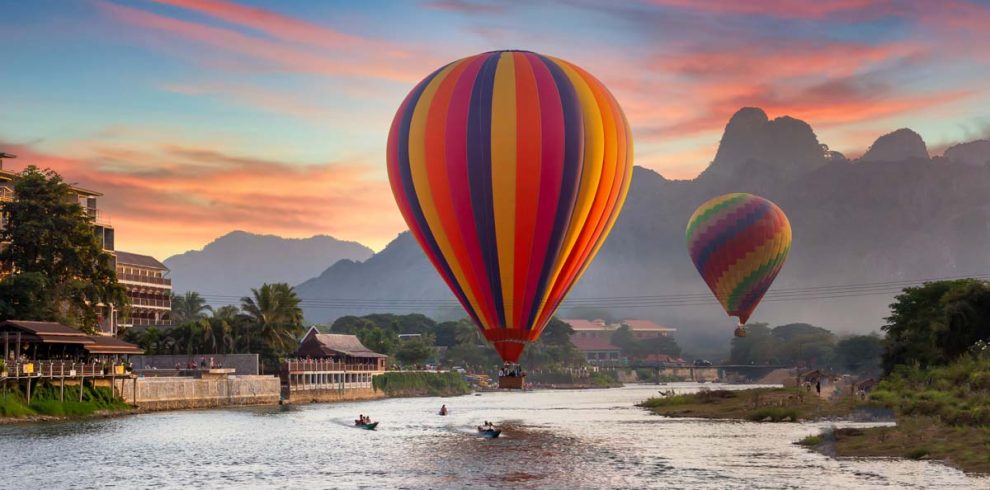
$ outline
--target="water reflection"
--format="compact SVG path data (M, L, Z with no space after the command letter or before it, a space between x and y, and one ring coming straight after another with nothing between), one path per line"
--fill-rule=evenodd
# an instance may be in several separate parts
M235 487L268 488L304 487L312 488L796 488L856 488L989 488L990 480L969 478L957 471L935 463L914 461L833 460L791 444L828 424L768 424L672 419L654 416L631 405L655 393L656 387L640 386L614 390L513 393L487 393L478 397L397 399L335 404L160 413L81 422L0 427L0 445L4 450L3 482L5 488L66 488L118 486L126 488ZM479 438L474 427L489 419L504 429L502 438ZM360 412L382 422L377 431L357 430L352 422ZM446 418L435 415L442 403L451 409Z

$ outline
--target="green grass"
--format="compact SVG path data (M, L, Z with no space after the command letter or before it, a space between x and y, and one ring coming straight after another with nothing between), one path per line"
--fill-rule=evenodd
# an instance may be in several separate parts
M800 440L796 444L807 447L816 447L820 445L824 441L824 437L821 435L810 435Z
M374 376L372 382L374 389L382 392L391 397L424 396L451 396L467 394L471 392L470 386L459 373L451 372L440 373L426 372L390 372L382 375Z
M702 391L697 393L651 398L638 405L649 409L660 415L672 417L688 417L779 422L784 422L840 416L849 414L858 407L859 403L851 398L834 403L830 403L820 399L816 396L794 388L763 388L757 389L733 391L725 390Z
M79 401L79 386L65 386L64 402L59 400L60 389L56 386L45 383L36 386L32 394L31 403L27 402L26 394L19 389L13 389L8 391L6 396L0 396L0 417L22 418L41 415L59 417L79 417L88 416L101 411L117 411L131 408L120 400L113 397L109 388L96 388L88 384L83 388L82 401Z

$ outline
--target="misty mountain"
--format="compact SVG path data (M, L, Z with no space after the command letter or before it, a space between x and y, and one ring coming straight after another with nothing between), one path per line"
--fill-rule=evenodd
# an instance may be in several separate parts
M166 259L164 263L170 270L174 291L178 294L188 291L196 291L206 296L211 304L226 304L220 296L227 296L239 298L265 282L284 282L296 284L312 276L314 269L319 270L343 259L364 260L373 255L373 250L358 243L338 240L332 237L323 235L302 239L289 239L271 235L261 235L240 231L233 231L212 241L201 250L189 251Z
M864 157L853 162L826 150L807 123L786 116L770 120L761 109L745 108L729 121L713 162L698 178L688 181L669 180L652 170L636 167L626 205L603 249L569 297L574 298L606 298L703 294L702 303L666 299L661 307L644 301L620 308L610 306L615 300L601 299L600 306L619 318L647 318L679 329L679 342L686 337L727 342L735 320L726 317L694 269L684 245L684 228L694 209L709 198L728 192L751 192L774 200L789 215L794 237L790 255L771 291L843 286L806 299L765 300L750 320L775 325L805 321L840 333L878 331L894 295L889 288L845 286L990 273L990 167L972 165L971 161L990 160L990 152L977 155L966 153L965 162L939 157L929 158L924 141L911 130L899 130L878 139ZM454 300L410 235L405 232L375 257L363 263L340 262L298 288L305 298L363 298L369 300ZM327 321L341 315L384 310L382 306L371 308L348 303L305 309L308 320ZM418 311L435 315L452 312L397 305L386 309L397 312ZM562 316L577 313L564 309Z

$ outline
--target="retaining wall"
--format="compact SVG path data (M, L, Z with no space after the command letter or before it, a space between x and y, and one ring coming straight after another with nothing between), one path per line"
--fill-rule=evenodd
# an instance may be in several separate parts
M278 404L280 396L280 387L279 378L272 376L231 376L205 379L175 377L137 378L135 388L128 383L122 391L124 401L146 410L164 410L219 407L239 405Z
M372 388L350 388L345 390L333 389L320 389L292 390L286 403L298 404L299 403L314 403L378 399L387 397L384 392L376 391Z

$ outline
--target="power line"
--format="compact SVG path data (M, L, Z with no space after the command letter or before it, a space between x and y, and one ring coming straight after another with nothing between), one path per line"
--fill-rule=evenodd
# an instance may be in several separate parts
M776 302L836 299L865 296L888 295L901 292L905 286L913 286L932 281L970 278L979 279L989 279L990 273L964 276L948 276L918 279L863 283L854 283L771 290L764 298L763 302ZM714 300L709 292L630 296L590 297L567 299L562 303L561 307L577 307L584 306L636 308L695 306L711 305ZM313 309L372 308L458 308L461 304L454 300L427 299L369 298L300 298L300 306ZM240 296L217 294L200 294L207 302L233 304L240 302Z

